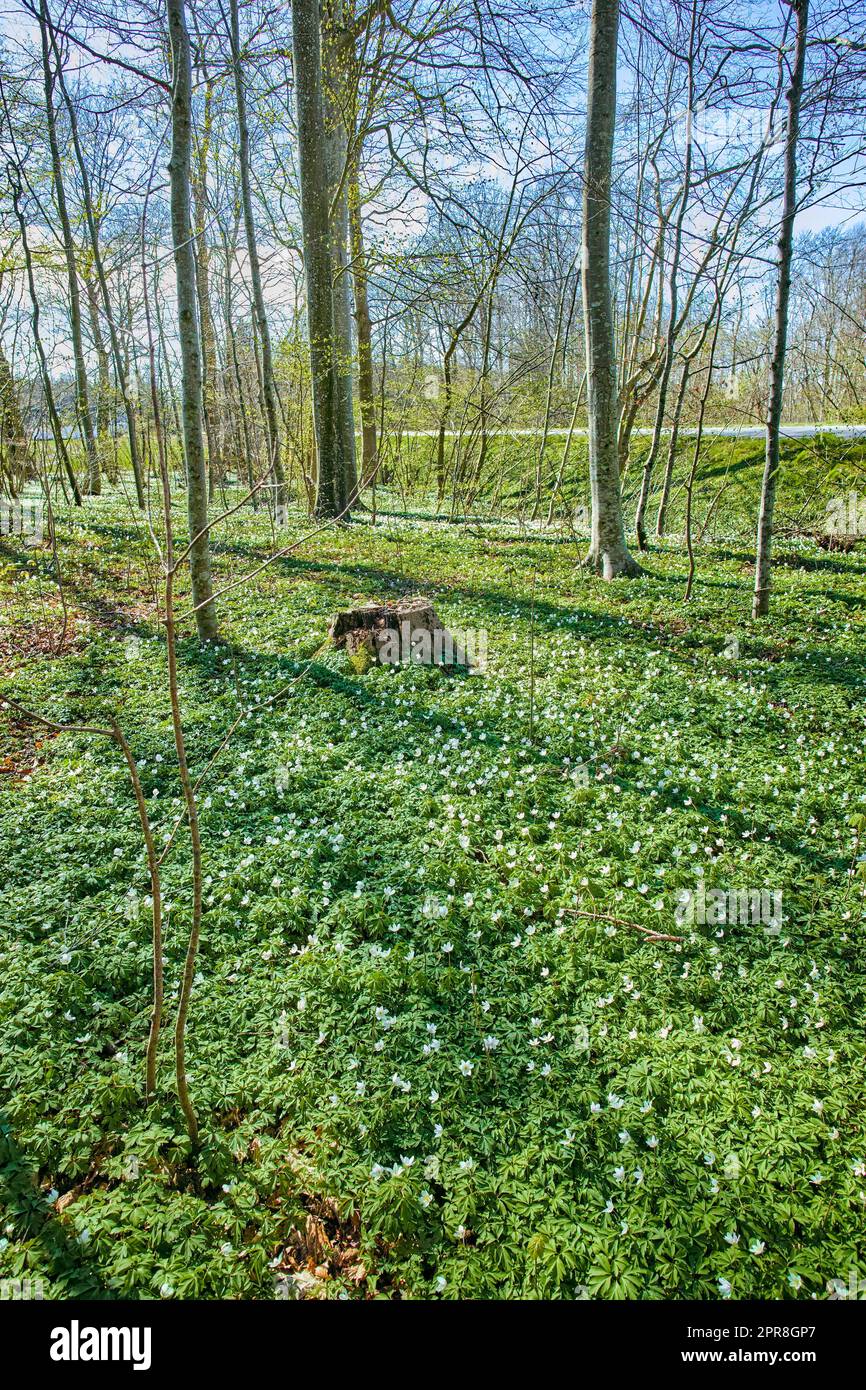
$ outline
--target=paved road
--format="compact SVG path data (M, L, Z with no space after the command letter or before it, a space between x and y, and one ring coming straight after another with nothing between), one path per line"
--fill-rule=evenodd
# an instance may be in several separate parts
M810 424L782 425L780 432L783 438L808 438L823 433L849 439L866 437L866 425ZM765 434L765 426L742 426L738 427L704 427L704 434L728 437L755 438L763 438ZM696 430L688 429L682 433L695 434Z
M866 424L849 425L841 424L792 424L781 426L782 438L806 438L825 433L848 439L866 438ZM704 426L703 435L737 438L764 438L766 428L761 425L744 425L730 427ZM488 436L499 435L510 437L537 437L543 432L539 429L494 429L488 430ZM436 437L439 431L432 430L402 431L403 437ZM567 436L569 432L564 426L548 429L548 436ZM633 434L651 436L652 430L648 428L636 428ZM694 435L698 432L693 428L684 428L679 431L682 436ZM576 436L586 436L586 428L575 428L572 433ZM445 436L453 436L457 432L448 430Z

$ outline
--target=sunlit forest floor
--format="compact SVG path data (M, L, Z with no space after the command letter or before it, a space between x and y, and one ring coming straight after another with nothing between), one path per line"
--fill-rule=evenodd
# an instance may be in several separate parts
M193 1157L175 1094L170 1036L190 918L189 838L181 828L165 861L167 1006L157 1099L146 1108L142 1085L151 973L147 869L127 771L110 742L84 734L52 735L15 714L1 730L3 863L0 1046L1 1277L42 1277L47 1297L819 1298L866 1275L863 897L866 547L839 553L792 534L776 543L772 619L752 623L750 514L698 551L693 601L682 603L687 566L679 538L650 550L645 578L607 586L578 567L581 548L568 536L484 514L451 525L383 490L377 515L317 534L221 600L222 645L180 642L181 696L193 776L199 778L239 713L247 713L200 788L207 899L186 1051L203 1144ZM118 494L56 512L58 555L2 537L2 692L55 721L93 721L113 710L133 746L159 840L170 834L181 807L169 712L165 651L152 604L158 573L152 542ZM487 668L472 675L419 666L357 672L325 643L330 617L358 601L429 594L445 624L487 632ZM678 894L713 888L782 892L782 924L680 921ZM267 517L242 511L214 536L218 582L234 581L266 559L273 541ZM279 536L283 546L310 529L299 514ZM58 568L69 614L60 653Z

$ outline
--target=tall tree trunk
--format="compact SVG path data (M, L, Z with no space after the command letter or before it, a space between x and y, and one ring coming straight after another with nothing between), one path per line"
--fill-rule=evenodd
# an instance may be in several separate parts
M234 324L232 263L236 246L238 220L236 216L231 245L227 232L223 228L222 235L225 270L223 308L228 347L232 368L232 375L237 395L237 417L241 423L239 431L236 420L233 435L238 444L236 470L238 478L245 472L248 488L251 494L253 510L258 510L259 493L255 488L256 481L253 463L253 450L246 409L245 398L237 348L237 339ZM226 395L230 398L231 393L227 388Z
M96 411L96 429L98 445L103 446L108 436L112 419L111 388L109 357L105 342L99 315L98 294L97 286L85 269L84 284L88 307L90 330L97 361L97 375L98 385Z
M11 187L13 209L19 228L31 306L31 320L33 337L58 463L66 473L76 505L82 505L81 494L63 437L62 427L57 409L40 329L40 306L35 280L27 230L27 220L20 203L22 189L19 170L12 163L6 168Z
M640 573L640 567L627 549L624 534L618 458L618 402L610 274L610 196L616 108L616 83L619 0L593 0L589 63L589 80L583 204L583 283L588 395L590 475L592 510L591 543L586 562L606 579Z
M542 431L536 462L534 499L531 520L536 520L540 511L544 469L544 456L548 442L555 375L555 370L564 328L564 311L569 279L574 267L573 261L563 280L557 303L555 331L548 366L544 413ZM547 525L550 524L555 492L551 491Z
M355 41L344 27L343 0L330 0L321 16L323 113L325 128L325 155L327 167L334 330L335 368L339 401L338 412L347 497L354 502L357 491L357 474L352 380L353 354L351 323L348 190L350 170L348 166L348 136L346 120L347 91L352 79L350 55Z
M83 346L80 292L76 255L66 198L54 105L55 76L52 69L47 9L44 0L40 2L40 35L47 129L55 197L59 218L67 275L70 326L75 374L76 414L85 452L87 467L86 491L95 495L101 492L100 465L89 404L86 366Z
M74 153L81 177L83 203L95 269L103 303L103 309L108 327L115 374L123 402L127 425L131 465L133 470L138 505L143 511L146 506L144 479L139 450L134 405L130 393L127 373L117 327L112 308L107 279L99 241L99 229L92 199L89 173L81 144L75 107L64 82L58 48L56 33L51 22L47 6L43 0L43 13L51 35L53 51L57 60L57 79L69 117Z
M321 32L318 0L296 0L292 7L293 43L300 172L302 229L305 269L314 420L318 459L315 513L323 517L336 517L345 513L349 502L340 415L340 396L335 359L335 335L328 182L326 161L321 62Z
M480 437L478 458L475 467L475 477L480 481L486 462L488 447L489 413L489 380L494 311L494 291L495 285L491 285L485 313L479 376L479 415L478 420ZM468 479L463 489L465 505L470 505L467 494L470 483Z
M260 345L262 364L262 387L270 466L275 486L275 515L279 525L285 518L287 495L281 448L278 402L268 321L266 314L253 212L250 171L249 133L245 92L241 68L238 0L231 0L230 13L231 44L239 133L239 162L243 216L247 248L255 323Z
M767 417L765 461L757 527L753 618L768 614L771 582L771 555L774 510L780 461L779 442L782 408L794 224L796 209L797 181L797 150L800 108L804 78L808 15L808 0L788 0L795 15L797 26L794 63L787 95L788 113L785 148L785 170L782 215L778 247L775 325Z
M669 503L683 406L686 395L690 373L691 359L687 359L683 366L672 420L664 475L656 522L656 535L658 539L664 537L667 508Z
M552 525L556 503L561 491L565 470L568 460L575 428L579 406L586 380L586 374L584 370L578 389L562 453L554 486L552 490L545 524L549 527Z
M698 337L693 345L684 355L682 370L671 423L666 463L656 523L656 536L660 538L664 537L667 510L669 503L683 410L693 364L701 352L715 321L716 308L714 304L711 317L705 319ZM702 411L705 415L705 404L702 397ZM717 291L717 298L721 298L723 291ZM714 333L714 342L718 334Z
M652 477L661 444L671 374L675 358L676 339L682 326L682 319L679 314L679 294L678 277L683 238L683 228L691 191L693 142L692 129L694 94L694 61L697 14L697 0L693 0L688 55L688 79L686 147L682 189L674 229L669 278L669 313L651 444L643 466L640 489L635 518L635 531L638 548L642 551L647 550L647 541L645 520Z
M445 495L446 479L445 446L445 435L449 424L452 399L452 378L451 363L458 341L452 338L451 342L443 355L443 389L442 404L438 426L436 455L437 459L437 507L441 507Z
M366 255L364 244L358 171L355 165L349 187L350 249L351 253L358 363L358 394L362 428L362 485L367 484L375 475L377 459L376 403L372 348L372 326L369 306Z
M193 598L198 635L203 641L217 638L216 608L212 596L210 552L208 526L208 489L204 446L201 355L195 275L195 259L190 212L190 187L192 132L191 110L192 84L189 37L186 26L184 0L166 0L172 59L172 144L169 168L171 217L178 315L178 329L182 374L182 416L190 541L189 556Z
M684 526L688 566L687 582L683 597L684 602L690 601L695 577L695 561L692 523L695 480L701 455L706 407L712 384L714 363L722 319L723 293L718 281L715 286L715 302L713 308L714 324L708 359L705 369L705 380L698 413L691 464L685 487L686 499Z
M209 491L211 497L222 472L218 443L216 382L217 372L216 343L210 293L210 255L207 237L207 170L211 139L213 94L214 80L208 77L205 87L203 122L193 169L192 186L195 222L196 282L198 295L202 356L202 391L207 443Z

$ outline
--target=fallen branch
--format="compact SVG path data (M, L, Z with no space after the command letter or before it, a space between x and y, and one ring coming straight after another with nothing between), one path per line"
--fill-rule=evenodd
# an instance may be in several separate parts
M659 941L682 942L685 938L675 935L661 933L637 923L605 914L576 909L565 909L568 914L607 922L635 930L645 935L647 940Z

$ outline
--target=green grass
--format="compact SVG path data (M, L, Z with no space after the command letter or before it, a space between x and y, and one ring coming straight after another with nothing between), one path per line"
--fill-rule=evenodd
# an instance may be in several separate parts
M781 441L782 468L777 506L779 532L819 532L825 523L827 500L856 488L866 494L866 439L845 440L830 434ZM693 494L693 533L718 538L735 536L752 546L764 458L764 440L705 436ZM518 436L493 435L488 442L486 467L480 480L467 482L478 456L478 443L460 443L459 466L463 479L454 513L484 516L492 505L506 514L533 510L540 441ZM435 438L406 437L400 442L396 476L410 493L430 489L427 512L452 516L449 502L435 504ZM573 436L554 513L559 516L589 505L587 439L582 435ZM682 435L677 450L667 517L667 533L674 535L684 531L685 485L691 465L695 439ZM651 445L647 435L637 433L632 438L630 460L623 482L626 512L632 514L640 491L642 465ZM545 519L551 494L560 473L565 440L560 434L548 440L542 460L540 517ZM647 509L648 531L653 535L669 443L664 436L656 464ZM449 436L447 462L449 481L458 465L457 441Z
M2 1216L0 1277L43 1277L47 1296L274 1298L276 1277L300 1274L306 1296L625 1298L826 1297L828 1281L866 1275L863 892L865 551L831 555L803 538L779 543L771 621L750 621L751 556L737 529L699 550L694 600L684 607L685 560L674 543L652 552L644 579L607 586L578 568L574 543L503 522L471 527L425 522L385 494L390 514L318 536L221 601L224 646L181 645L182 702L194 776L202 770L242 705L250 711L201 791L207 906L187 1044L191 1084L203 1127L202 1152L191 1156L173 1086L170 1025L164 1028L159 1097L146 1109L141 1094L150 973L146 867L127 775L110 744L80 735L1 737L4 874L0 1009ZM48 648L61 623L51 555L2 541L4 692L64 722L114 709L133 745L160 838L180 811L161 638L149 606L154 562L148 537L118 498L58 513L59 557L70 614L68 647L55 658ZM445 622L488 631L489 668L473 677L417 667L358 675L322 646L331 614L359 599L428 592ZM785 922L777 937L752 924L678 926L675 903L703 875L708 887L782 890ZM165 865L167 1026L172 1022L190 915L189 843L182 833ZM216 567L225 582L268 553L268 523L245 513L220 532ZM625 922L686 938L653 942Z

